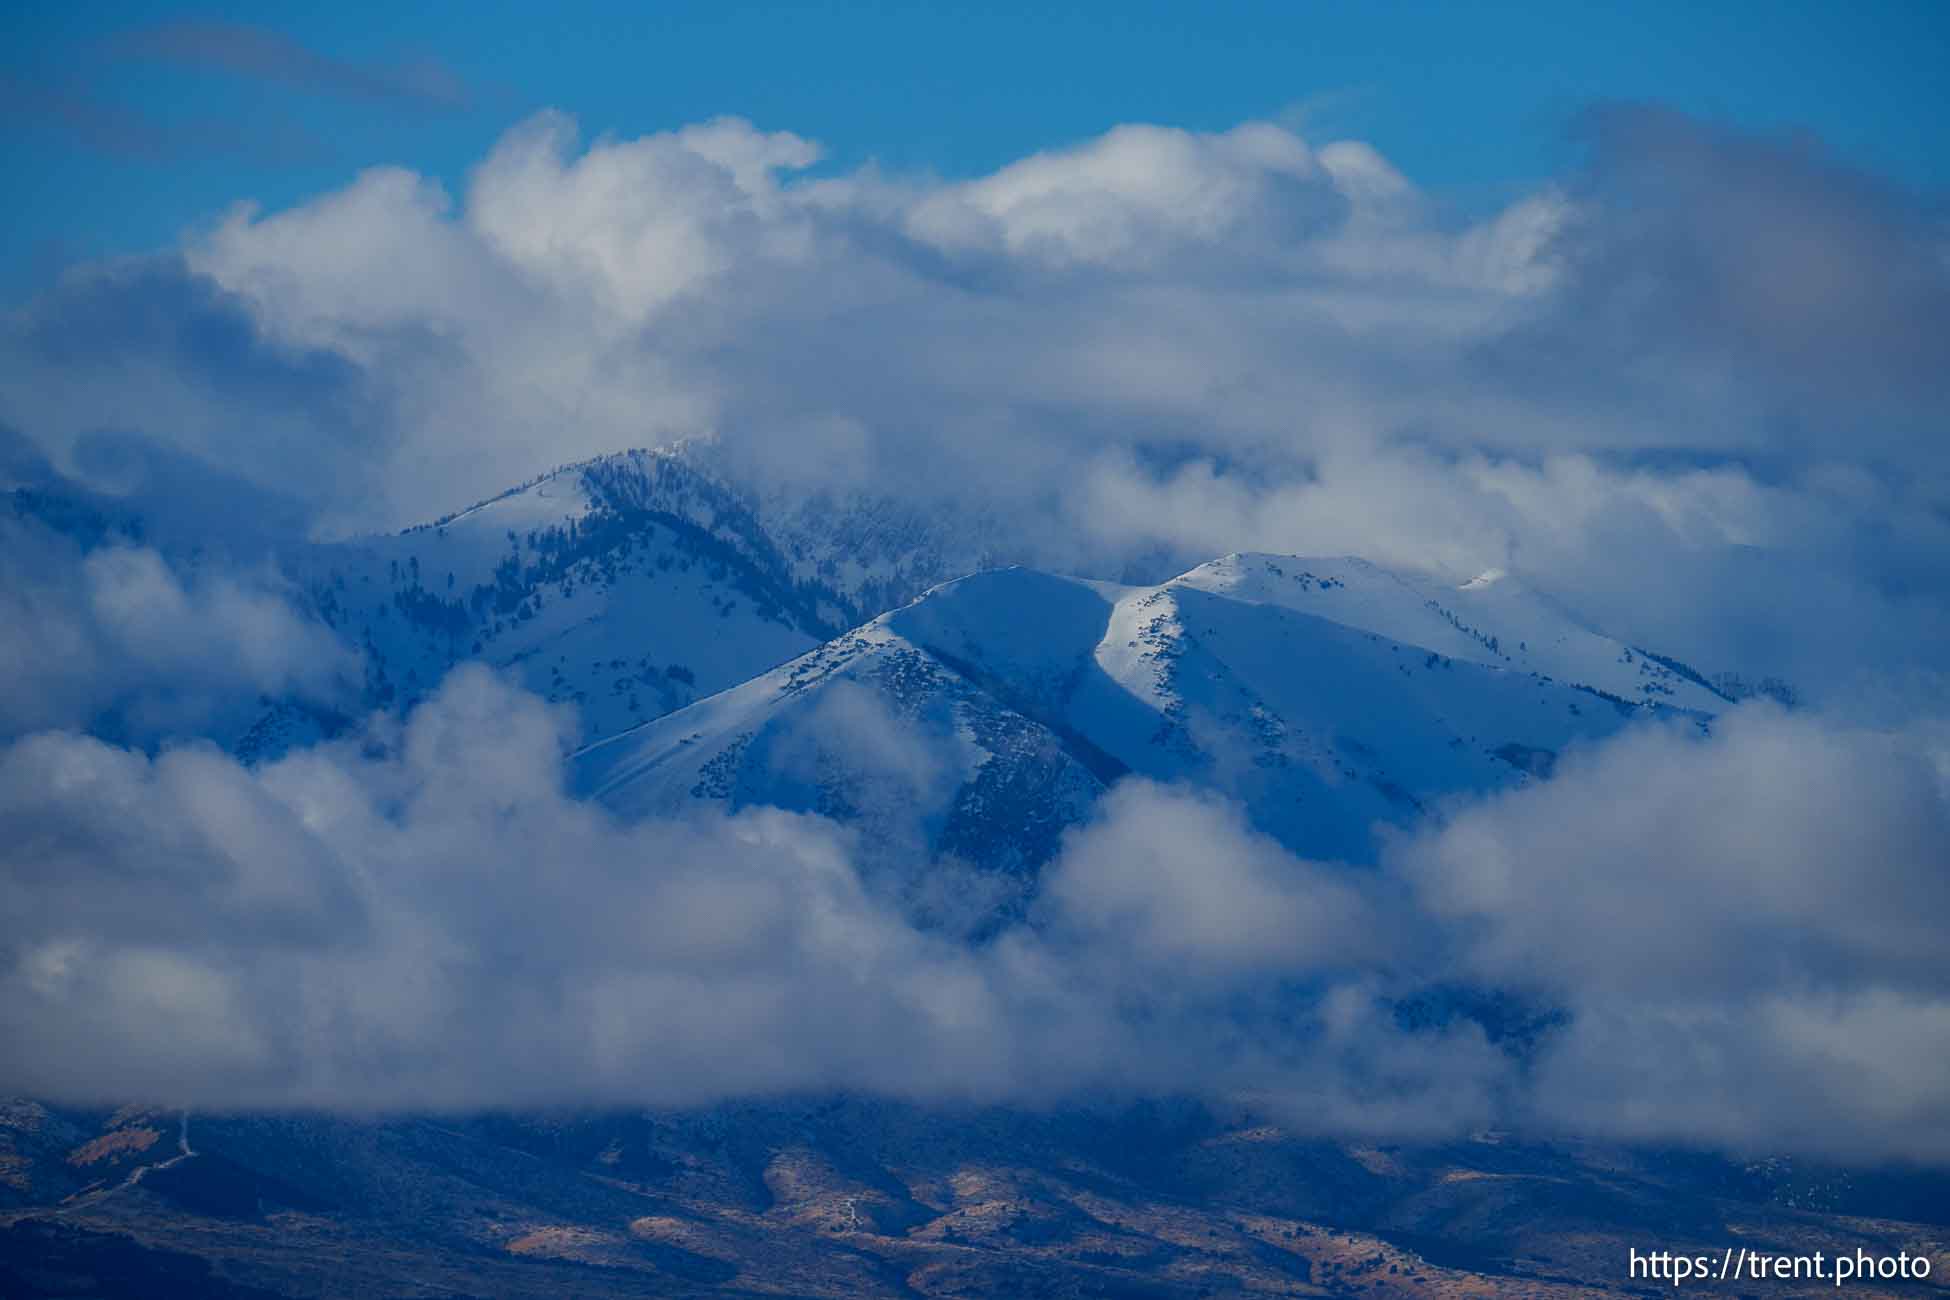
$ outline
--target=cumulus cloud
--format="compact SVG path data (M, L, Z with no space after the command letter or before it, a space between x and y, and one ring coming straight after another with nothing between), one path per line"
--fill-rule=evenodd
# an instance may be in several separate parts
M1473 927L1464 965L1477 976L1558 991L1595 985L1652 998L1853 986L1869 971L1912 992L1950 983L1950 960L1931 920L1950 904L1950 876L1940 855L1950 837L1941 736L1934 755L1918 736L1852 730L1756 707L1733 715L1708 744L1656 731L1632 733L1594 755L1573 755L1551 783L1466 811L1412 856L1414 875L1432 912Z
M864 886L847 853L851 838L821 819L765 809L713 821L621 825L561 789L564 719L478 668L462 668L409 719L251 771L207 746L169 749L152 758L71 733L32 735L0 753L0 820L14 829L0 903L0 1024L11 1047L0 1086L51 1096L164 1095L212 1105L465 1106L571 1101L674 1102L836 1087L929 1098L1051 1098L1082 1087L1185 1086L1199 1076L1267 1084L1309 1069L1304 1043L1254 1043L1246 1025L1209 1014L1225 988L1193 1001L1161 988L1151 1014L1131 1015L1145 991L1114 975L1115 939L1046 938L1024 929L983 950L915 926ZM1335 1005L1318 1017L1324 1051L1361 1057L1390 1050L1373 1005ZM1488 1055L1479 1038L1434 1041L1431 1055ZM1269 889L1334 889L1304 875ZM1087 862L1065 897L1089 895ZM1423 1071L1418 1086L1440 1091L1441 1074Z
M1460 811L1445 826L1404 839L1390 855L1390 868L1408 881L1460 979L1530 992L1571 1012L1569 1026L1541 1052L1531 1104L1546 1121L1582 1133L1800 1147L1849 1158L1950 1158L1950 1093L1923 1062L1950 1046L1950 970L1937 921L1950 903L1950 739L1939 720L1888 733L1752 705L1728 717L1709 741L1657 729L1628 734L1597 752L1569 756L1552 781Z
M959 182L859 170L815 175L816 143L734 119L583 145L566 115L547 111L511 129L457 193L400 168L374 168L339 190L278 213L242 205L168 255L80 270L0 326L0 416L77 474L79 446L105 432L157 441L303 503L320 532L420 522L580 456L713 432L726 468L756 486L801 495L824 488L957 497L1004 524L1025 561L1108 576L1198 562L1232 549L1353 552L1459 575L1502 566L1566 594L1599 621L1707 664L1799 678L1816 693L1922 667L1916 648L1950 635L1942 419L1950 298L1943 225L1928 203L1800 143L1741 134L1664 112L1619 107L1592 114L1584 166L1474 224L1457 224L1371 148L1254 122L1217 134L1132 125Z
M1084 146L1028 158L987 177L925 196L907 216L906 228L928 244L957 253L1014 254L1057 269L1083 265L1143 269L1174 255L1237 251L1249 257L1282 237L1298 241L1337 225L1346 215L1347 201L1336 180L1360 175L1358 162L1337 172L1290 132L1268 124L1253 124L1214 136L1152 126L1123 126Z
M1114 942L1119 961L1148 980L1267 969L1291 973L1384 965L1390 957L1389 911L1359 875L1296 860L1270 838L1252 830L1236 806L1212 796L1161 788L1134 778L1113 792L1091 832L1074 837L1044 891L1054 921L1108 945Z
M756 814L717 831L619 827L561 793L561 722L543 704L466 669L392 737L312 750L251 773L211 750L170 750L150 760L72 734L30 737L5 754L6 822L22 828L6 880L9 1085L53 1096L133 1089L245 1104L368 1106L493 1104L554 1096L695 1098L712 1090L823 1085L894 1067L880 1041L908 1040L966 1016L965 1049L980 1040L984 1007L950 951L889 923L862 891L830 829L783 813ZM917 1078L945 1078L956 1034L944 1031L932 1057L916 1057Z
M393 439L384 379L340 352L285 344L258 328L244 303L169 253L73 268L49 295L9 315L3 326L8 394L2 421L38 446L59 472L118 493L131 486L104 477L90 449L104 442L160 444L151 459L168 460L172 454L202 462L205 474L230 474L261 492L290 495L317 509L321 499L358 496L372 485L365 463L382 458Z
M0 1087L75 1100L158 1094L202 1105L378 1109L574 1103L682 1103L836 1088L925 1100L1047 1101L1081 1094L1178 1092L1247 1104L1308 1130L1436 1139L1487 1126L1879 1159L1950 1160L1950 1091L1933 1068L1950 1022L1950 973L1930 926L1947 899L1940 849L1950 818L1950 767L1941 732L1868 733L1750 708L1714 737L1648 730L1565 762L1563 774L1399 836L1379 870L1295 859L1214 795L1126 781L1067 840L1028 916L978 945L921 923L855 860L856 835L816 816L771 810L629 825L563 792L564 719L541 701L468 666L411 715L250 771L207 745L143 754L70 733L34 734L0 751L0 820L12 829L0 900L0 1027L11 1046ZM1514 1038L1458 989L1494 990L1532 1008L1539 1031Z
M1299 1078L1355 1116L1420 1094L1480 1108L1474 1089L1453 1090L1445 1060L1490 1070L1497 1056L1468 1031L1407 1042L1369 991L1349 986L1310 1014L1304 1001L1286 1007L1289 1037L1261 1038L1236 998L1252 986L1224 979L1201 993L1133 978L1104 922L1142 902L1143 885L1103 898L1103 856L1181 807L1225 839L1202 852L1247 851L1217 892L1266 876L1237 906L1274 905L1276 917L1336 919L1351 907L1347 888L1288 860L1227 813L1188 797L1134 789L1100 829L1082 831L1050 905L1051 934L1021 927L984 949L917 928L861 883L845 833L820 819L766 809L715 821L622 825L562 791L563 721L538 700L467 667L403 724L250 771L208 747L169 749L151 758L71 733L29 736L0 755L0 818L15 830L4 885L5 1087L51 1096L162 1095L221 1105L460 1106L552 1101L691 1101L831 1086L929 1098L1049 1098L1087 1087L1275 1086ZM1256 974L1318 972L1355 953L1277 941L1271 930L1245 967ZM1321 1061L1393 1062L1394 1081L1368 1099ZM1161 960L1180 948L1160 910L1147 941ZM1184 940L1215 961L1221 940L1205 925ZM1167 903L1176 893L1164 864L1149 878Z
M1561 288L1538 318L1495 346L1498 364L1527 371L1543 401L1554 387L1560 401L1582 412L1600 392L1619 410L1617 436L1635 445L1734 449L1757 458L1833 456L1838 447L1930 474L1939 493L1947 470L1938 420L1950 387L1943 336L1950 309L1950 268L1942 214L1923 198L1828 156L1810 139L1743 136L1651 105L1609 105L1586 113L1582 128L1591 156L1554 243L1566 269Z
M0 737L48 727L91 729L141 743L185 733L236 734L262 713L264 698L290 699L328 710L356 707L363 674L358 655L320 622L304 613L287 584L267 563L236 569L213 557L184 567L155 548L110 534L91 547L26 515L0 515L0 669L8 684L0 696Z

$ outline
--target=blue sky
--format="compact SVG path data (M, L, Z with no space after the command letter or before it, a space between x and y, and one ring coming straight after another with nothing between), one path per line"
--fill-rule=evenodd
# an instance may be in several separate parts
M145 3L12 7L0 62L11 237L0 259L0 285L14 298L76 259L164 245L241 197L279 208L343 183L362 166L394 161L456 186L502 130L542 106L574 112L586 133L633 135L730 113L821 141L835 167L875 158L892 169L965 176L1135 120L1214 130L1254 117L1287 120L1315 139L1347 135L1370 141L1413 179L1467 212L1478 212L1566 164L1568 123L1593 100L1647 100L1745 128L1812 130L1834 152L1926 192L1942 189L1950 137L1950 99L1942 74L1950 48L1950 7L1939 3L1640 5L1210 3L845 5L717 3L506 5L199 6Z

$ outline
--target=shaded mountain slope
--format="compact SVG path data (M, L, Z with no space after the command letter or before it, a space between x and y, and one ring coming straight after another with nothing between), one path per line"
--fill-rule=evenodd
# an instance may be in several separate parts
M919 832L931 851L1033 869L1054 845L1040 829L1077 813L1106 785L1127 773L1215 788L1242 800L1259 826L1311 857L1371 860L1376 824L1404 822L1449 796L1490 791L1545 775L1566 747L1607 736L1635 719L1681 711L1704 721L1722 700L1680 669L1594 632L1522 588L1486 582L1448 593L1361 562L1232 555L1156 587L1128 587L1010 568L964 577L727 693L591 747L577 758L576 785L627 815L679 813L698 799L825 811L875 832L904 804L924 808ZM1019 839L995 854L969 853L955 818L978 804L992 812L986 835L1006 837L1018 822L1039 827L1033 844ZM862 754L891 753L890 771L935 771L940 789L893 781L878 804L862 803ZM1049 798L995 802L982 792L1040 790Z

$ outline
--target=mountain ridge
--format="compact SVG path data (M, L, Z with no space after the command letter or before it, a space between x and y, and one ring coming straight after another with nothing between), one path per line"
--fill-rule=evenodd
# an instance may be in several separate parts
M912 747L902 761L953 773L952 791L931 793L947 809L978 801L981 786L1025 790L1043 773L1062 791L1054 803L1011 802L1009 814L1039 824L1071 818L1125 775L1211 788L1242 802L1256 825L1304 856L1369 863L1378 851L1377 826L1405 825L1448 798L1494 792L1546 776L1565 747L1598 741L1642 718L1684 718L1704 728L1726 700L1667 661L1597 633L1520 587L1483 584L1444 601L1427 583L1359 560L1230 555L1151 588L1052 575L1016 566L961 577L744 683L581 749L571 759L573 787L625 817L685 815L700 805L842 811L842 820L891 825L920 794L897 783L884 792L890 805L864 814L856 791L873 776L849 754L876 752L848 727L895 728ZM1025 897L1056 844L1045 836L1039 850L1005 855ZM941 856L943 821L900 837L902 852Z

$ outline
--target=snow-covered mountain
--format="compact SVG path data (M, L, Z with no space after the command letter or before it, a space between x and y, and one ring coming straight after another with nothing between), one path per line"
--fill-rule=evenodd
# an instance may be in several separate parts
M476 658L513 673L532 691L577 706L587 740L617 732L749 678L950 577L985 566L989 558L925 512L872 496L765 502L714 471L707 449L682 444L665 450L627 452L565 467L476 506L399 534L297 548L287 559L324 619L364 651L371 706L408 706L458 662ZM243 746L254 757L278 752L330 724L284 703L270 712Z
M980 519L866 493L797 495L745 485L705 442L569 465L468 509L396 535L290 547L281 558L317 616L363 652L365 708L408 708L462 660L484 660L548 699L574 706L584 745L612 736L577 763L582 785L632 813L763 803L818 810L861 826L889 860L953 859L994 876L1028 877L1106 785L1127 772L1215 787L1243 800L1264 828L1315 856L1371 857L1374 824L1404 821L1433 801L1546 773L1558 751L1652 709L1711 715L1727 697L1689 668L1601 634L1515 578L1491 572L1460 586L1353 561L1230 555L1156 586L1122 586L992 567L1010 557L998 531ZM349 719L291 698L273 701L236 747L246 759L266 759L343 727Z
M885 616L768 673L656 722L588 748L577 758L576 783L628 816L679 815L702 804L732 810L757 804L818 813L860 828L866 869L892 875L920 912L955 928L974 928L1012 912L1038 868L1054 854L1062 831L1082 818L1123 766L1036 716L1039 711L913 640L892 617ZM1041 576L1013 570L993 576L1016 588ZM981 582L977 577L938 590L950 593Z
M702 802L731 809L762 803L828 813L861 824L869 841L902 845L1027 877L1054 852L1058 833L1115 779L1126 773L1217 788L1243 801L1259 826L1306 855L1362 862L1374 857L1376 825L1404 822L1448 796L1493 790L1547 775L1564 748L1611 734L1635 718L1680 712L1704 721L1727 702L1689 668L1600 634L1516 580L1489 574L1453 590L1357 560L1231 555L1154 587L1131 587L1009 568L963 577L740 686L587 749L575 759L578 787L626 815L677 814Z

